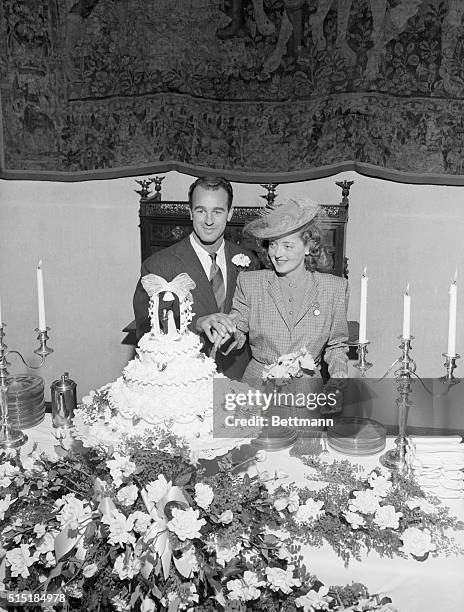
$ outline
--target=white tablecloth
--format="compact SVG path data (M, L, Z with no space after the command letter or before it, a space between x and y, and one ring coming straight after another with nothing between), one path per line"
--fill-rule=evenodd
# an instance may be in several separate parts
M373 552L361 562L351 561L349 567L345 568L343 562L329 546L326 545L318 549L306 547L303 551L308 571L315 574L327 585L343 585L355 581L364 583L371 593L387 594L392 597L394 604L403 612L464 612L464 557L430 557L424 562L396 557L390 560ZM282 470L288 474L290 479L300 486L311 486L307 478L308 469L298 458L290 456L289 450L268 453L265 461L251 466L248 471L252 472L257 469L271 471ZM50 415L46 415L45 420L35 428L26 431L29 437L27 444L23 447L23 452L31 451L34 441L43 449L51 448L56 441L51 424ZM455 515L464 520L464 500L460 499L443 500ZM353 460L369 469L377 466L380 454ZM348 458L331 450L329 454L334 459ZM457 541L464 547L463 531L456 534ZM387 448L393 445L390 439L387 443Z

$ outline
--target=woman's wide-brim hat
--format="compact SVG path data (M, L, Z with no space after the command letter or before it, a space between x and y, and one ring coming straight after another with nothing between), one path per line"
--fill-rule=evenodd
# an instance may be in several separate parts
M259 217L251 221L244 226L244 231L259 239L266 240L275 239L287 236L297 232L301 230L318 215L320 210L319 206L309 199L299 199L293 198L280 203L274 203L269 207L265 207Z

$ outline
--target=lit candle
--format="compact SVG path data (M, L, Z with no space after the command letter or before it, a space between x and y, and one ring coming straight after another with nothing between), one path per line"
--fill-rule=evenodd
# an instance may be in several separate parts
M40 331L46 331L46 322L45 313L44 296L43 279L42 264L42 260L40 260L37 267L37 280L38 302L39 328Z
M457 304L457 270L456 270L453 282L451 283L449 291L449 317L448 340L448 345L447 354L451 357L455 357L456 353L456 326Z
M403 338L408 339L410 338L410 314L411 298L409 294L409 282L404 295L403 312L403 332L402 334Z
M367 310L367 287L368 277L366 276L367 268L365 268L361 278L361 285L360 308L360 315L359 338L359 343L367 342L366 330Z

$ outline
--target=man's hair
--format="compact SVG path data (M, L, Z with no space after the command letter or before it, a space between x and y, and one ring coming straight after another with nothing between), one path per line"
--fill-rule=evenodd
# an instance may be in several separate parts
M231 207L233 199L233 189L231 183L223 177L199 177L195 182L190 185L188 193L188 199L190 208L192 208L192 199L194 191L197 187L201 187L206 190L210 190L215 191L221 188L225 190L229 199L227 203L229 211Z

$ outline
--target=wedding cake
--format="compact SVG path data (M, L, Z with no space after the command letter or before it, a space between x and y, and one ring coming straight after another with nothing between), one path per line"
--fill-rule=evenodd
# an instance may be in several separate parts
M244 385L217 373L215 361L201 352L201 339L187 328L192 318L192 301L191 290L196 286L188 274L180 274L170 283L153 274L144 277L142 283L150 298L149 311L151 330L142 337L136 350L136 357L127 364L120 378L83 398L83 406L77 410L73 423L76 437L89 446L100 444L115 445L115 441L123 436L141 435L166 429L184 439L194 453L207 458L223 453L242 443L243 439L213 437L213 409L222 410L221 400L227 387L227 392L243 391ZM222 393L213 394L213 381L220 378Z

